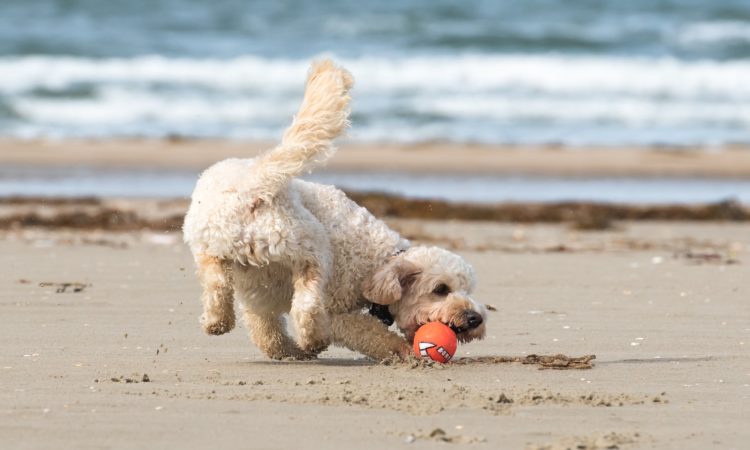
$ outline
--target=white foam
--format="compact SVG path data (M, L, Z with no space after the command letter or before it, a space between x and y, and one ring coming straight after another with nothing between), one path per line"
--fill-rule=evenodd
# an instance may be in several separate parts
M416 89L420 92L440 92L444 90L468 92L481 92L500 89L527 90L570 94L594 91L599 92L685 96L750 96L750 61L684 61L671 58L639 58L508 55L466 55L399 58L340 59L356 76L358 90L373 92ZM0 58L0 92L11 93L40 87L57 89L79 83L128 84L160 83L174 85L189 85L236 91L255 89L276 92L301 91L308 60L289 60L248 57L222 60L214 59L172 59L159 56L144 56L130 59L110 59L100 60L66 57L30 57Z
M160 121L165 123L186 124L205 122L215 122L233 124L244 124L259 120L272 121L289 120L289 115L281 112L292 110L297 106L297 102L292 102L287 99L267 98L212 97L188 94L178 95L155 95L141 90L113 87L103 89L100 97L62 101L57 99L24 97L17 102L17 111L40 122L59 124L84 125L101 125L146 120Z
M205 86L217 89L241 90L254 88L275 89L301 88L308 63L303 61L272 60L250 57L223 60L215 59L198 59L168 58L160 56L141 56L127 59L97 59L66 57L24 57L0 58L0 92L16 92L36 88L60 89L77 83L110 84L129 84L160 83L179 86L184 85Z
M689 61L670 58L642 58L554 55L491 55L470 54L459 56L366 57L340 60L357 78L354 109L359 121L351 134L354 138L398 140L444 139L530 142L541 138L554 141L606 142L636 134L662 142L748 140L750 116L750 61ZM206 136L275 138L297 108L309 62L305 60L272 59L250 56L231 59L195 59L143 56L126 59L96 59L65 57L0 57L0 94L21 119L0 124L4 131L23 136L52 135L164 135L173 133ZM39 95L39 89L64 90L88 85L89 93L71 97Z
M654 123L673 126L687 125L697 122L705 124L733 124L750 127L750 108L730 102L708 100L668 99L651 98L642 96L623 96L615 101L610 97L549 97L527 98L520 101L513 101L498 95L432 98L415 103L415 110L425 113L450 115L470 119L492 119L500 121L517 120L559 122L617 122L625 126L644 126Z

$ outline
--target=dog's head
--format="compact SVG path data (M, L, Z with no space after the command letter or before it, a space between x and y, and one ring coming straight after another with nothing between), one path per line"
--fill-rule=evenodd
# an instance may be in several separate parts
M485 337L486 309L469 296L475 286L475 276L473 268L458 255L437 247L413 247L405 252L394 257L387 263L376 271L363 285L363 293L366 299L376 304L387 305L397 325L411 343L418 328L428 322L438 321L452 327L461 343Z

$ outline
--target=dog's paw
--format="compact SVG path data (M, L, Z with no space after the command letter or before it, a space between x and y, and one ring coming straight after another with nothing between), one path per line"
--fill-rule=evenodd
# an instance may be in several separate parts
M415 358L410 346L402 339L391 344L387 350L381 354L375 359L385 363L407 362Z
M366 352L367 356L386 365L400 363L408 362L415 358L410 345L402 338L393 334L391 339L387 342L373 348L371 352Z
M317 359L317 353L313 353L305 352L300 350L289 354L285 355L281 358L276 358L281 360L296 361L308 361Z
M299 349L304 353L314 354L316 355L326 349L330 344L330 335L320 330L315 332L311 332L306 330L300 330L297 342Z
M235 325L235 321L234 317L228 316L219 317L213 316L209 316L204 314L201 318L202 327L205 332L210 335L222 335L232 330Z
M404 343L399 345L393 349L393 354L397 357L403 361L407 361L415 357L412 352L412 348L409 344L404 342Z
M296 361L305 361L317 359L318 353L306 352L300 349L293 344L292 344L283 349L265 350L268 357L275 360Z
M301 339L298 342L298 346L303 354L309 354L316 355L320 353L326 349L329 345L329 339L309 339L305 340Z
M298 361L308 361L317 359L318 355L318 353L312 353L302 352L301 350L301 352L288 357L288 359Z
M323 351L330 345L331 337L327 317L318 315L317 320L309 320L306 316L298 317L297 324L297 345L303 352L308 353L317 354Z

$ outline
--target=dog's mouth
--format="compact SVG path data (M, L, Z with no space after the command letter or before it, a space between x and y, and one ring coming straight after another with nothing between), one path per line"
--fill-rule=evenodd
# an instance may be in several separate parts
M457 335L470 331L470 327L469 329L466 325L457 326L459 325L451 324L445 324L450 327L453 332Z
M466 310L457 318L447 323L443 322L446 325L452 329L457 336L471 331L481 326L484 320L481 314L472 310Z

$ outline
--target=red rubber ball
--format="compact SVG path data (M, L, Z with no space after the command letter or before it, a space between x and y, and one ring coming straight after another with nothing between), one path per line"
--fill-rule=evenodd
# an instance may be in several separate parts
M456 335L450 327L440 322L430 322L420 327L415 334L414 343L414 351L416 355L422 358L428 358L441 363L445 363L449 362L455 353L457 346L457 339Z

